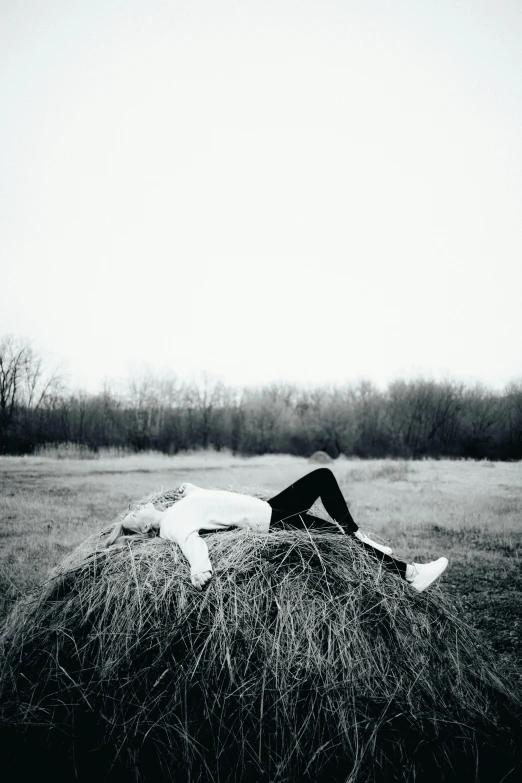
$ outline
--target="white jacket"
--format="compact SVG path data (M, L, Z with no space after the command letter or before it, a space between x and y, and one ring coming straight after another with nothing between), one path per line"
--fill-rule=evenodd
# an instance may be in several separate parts
M166 511L160 525L160 537L177 543L190 564L192 574L212 570L206 543L199 535L200 530L218 530L234 527L249 529L260 532L267 532L269 528L272 508L267 502L251 496L227 491L202 489L190 483L183 484L184 496Z

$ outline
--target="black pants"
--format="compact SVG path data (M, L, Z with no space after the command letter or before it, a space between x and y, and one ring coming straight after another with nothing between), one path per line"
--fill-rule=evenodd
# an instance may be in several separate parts
M327 468L319 468L306 475L272 498L268 502L272 509L271 526L294 528L314 528L318 530L348 534L352 534L359 529L350 513L334 474ZM371 546L355 539L372 557L381 562L384 568L399 574L402 578L406 577L406 563L383 553ZM324 520L309 513L309 509L320 498L325 509L334 522Z

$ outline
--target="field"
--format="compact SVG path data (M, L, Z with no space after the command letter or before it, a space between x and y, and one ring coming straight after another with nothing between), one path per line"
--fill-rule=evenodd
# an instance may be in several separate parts
M520 463L503 463L439 460L412 462L393 460L358 461L341 458L331 465L348 500L354 518L363 529L377 533L393 546L397 557L422 562L445 554L451 563L438 588L449 593L460 604L463 618L480 631L485 644L490 644L503 664L510 668L512 679L522 681L522 574L521 570L522 534L522 472ZM38 457L0 458L0 619L5 616L15 601L45 579L49 569L93 532L107 527L113 518L132 501L157 490L171 488L186 480L205 487L264 489L275 493L316 466L303 459L281 455L246 458L204 452L168 457L153 454L122 457L103 456L98 459L65 459Z

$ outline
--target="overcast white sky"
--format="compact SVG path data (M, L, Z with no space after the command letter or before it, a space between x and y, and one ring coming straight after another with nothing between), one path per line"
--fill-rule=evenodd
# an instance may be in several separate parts
M522 374L522 158L522 3L518 0L214 0L2 0L0 7L0 264L0 333L22 333L51 358L66 360L73 383L95 390L105 377L120 378L136 366L167 367L185 378L205 371L239 386L281 379L314 384L370 378L380 384L397 377L448 375L498 386Z

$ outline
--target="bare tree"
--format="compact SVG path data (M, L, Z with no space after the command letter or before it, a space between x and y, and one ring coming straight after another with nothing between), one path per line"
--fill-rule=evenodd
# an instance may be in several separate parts
M207 373L203 373L198 383L194 384L190 387L190 393L192 402L197 413L199 429L198 435L199 445L206 449L209 445L212 437L215 414L216 409L220 408L222 402L224 387L222 382Z
M507 386L505 392L505 403L507 423L507 443L508 457L521 459L522 451L522 380L510 382Z
M4 436L12 422L21 387L25 373L25 368L29 358L30 345L24 343L9 334L0 341L0 437Z
M9 334L0 339L0 440L4 445L9 432L14 424L17 413L22 411L31 413L31 425L25 434L26 438L34 423L36 413L47 403L63 391L64 385L59 366L55 368L48 368L41 356L36 353L27 339Z

